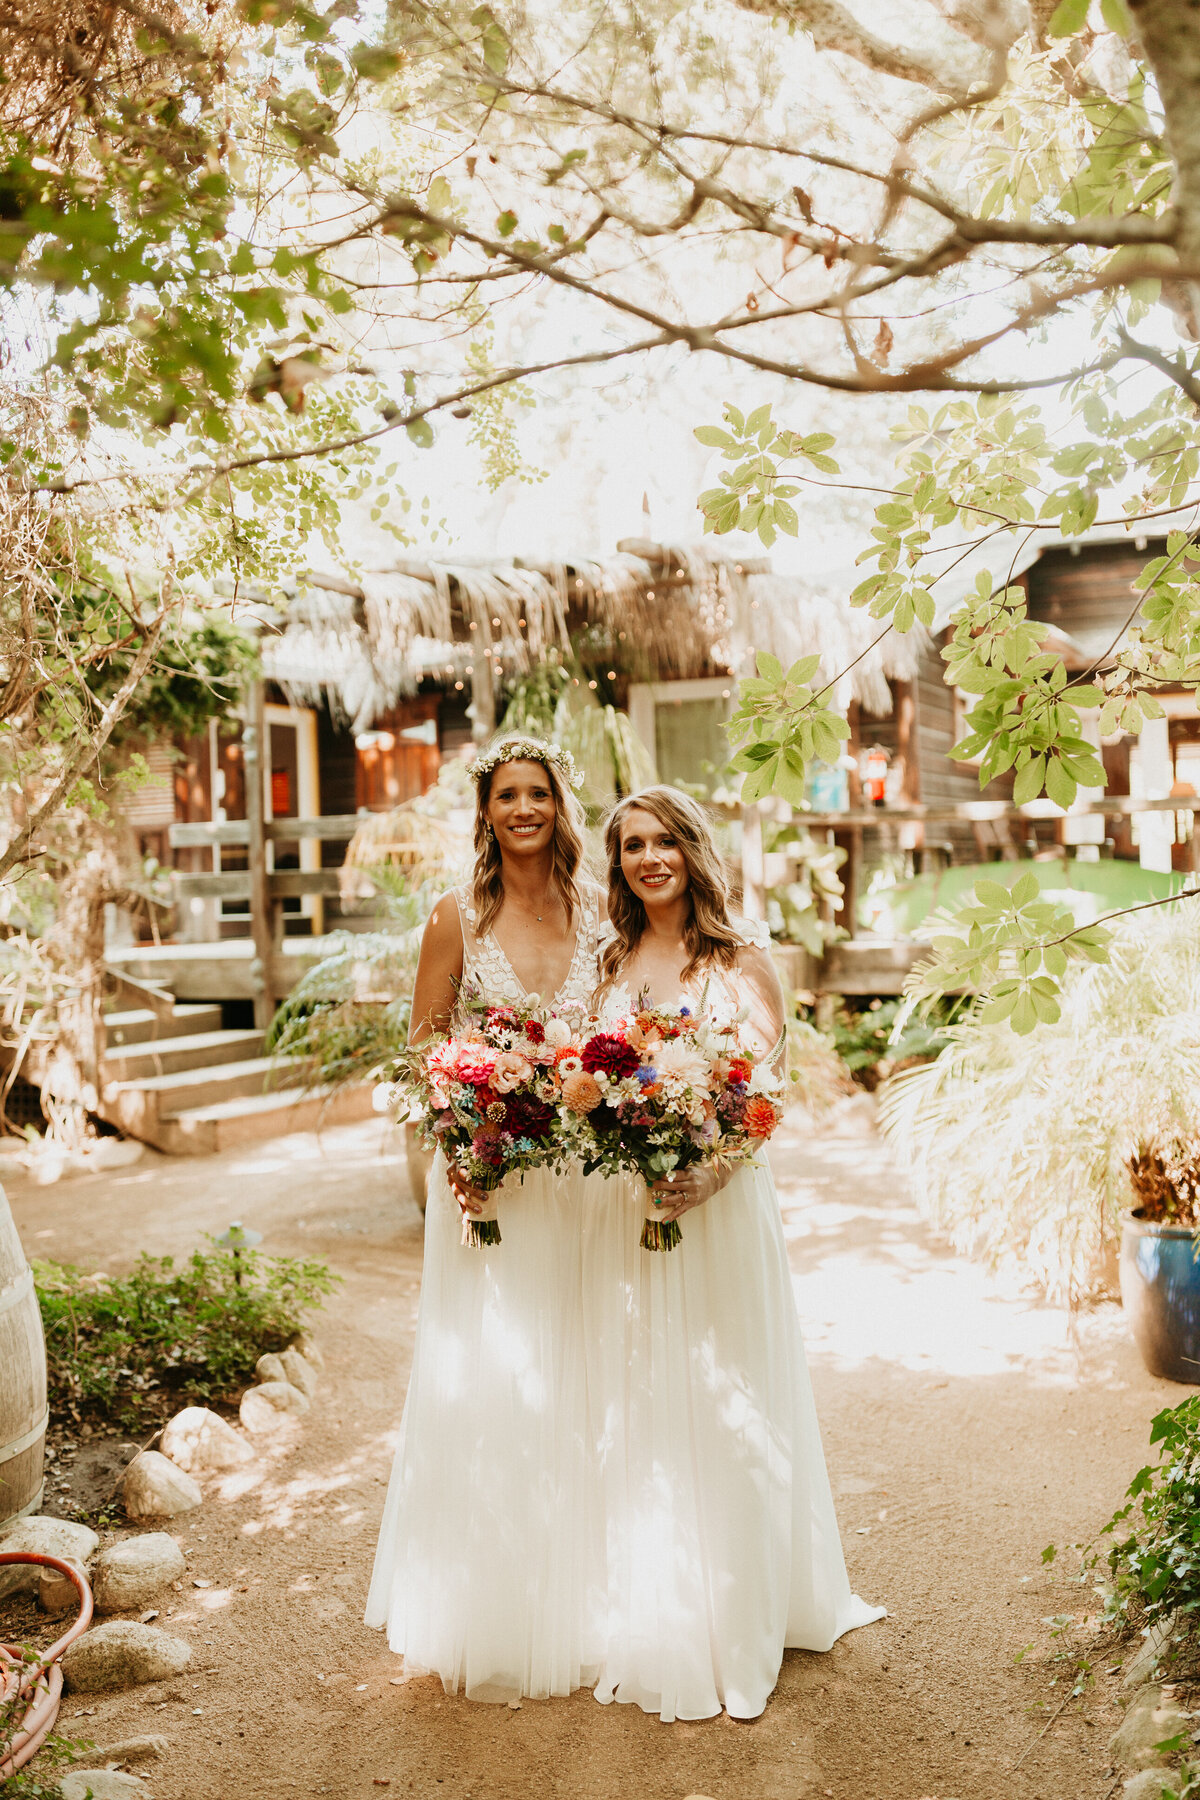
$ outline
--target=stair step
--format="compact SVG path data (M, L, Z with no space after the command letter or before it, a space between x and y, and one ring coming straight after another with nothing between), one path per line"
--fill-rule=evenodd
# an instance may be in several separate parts
M152 1009L122 1009L104 1013L104 1027L108 1046L117 1048L163 1038L173 1038L219 1030L221 1026L221 1007L215 1004L177 1005L169 1020L161 1020Z
M244 1061L260 1052L264 1033L255 1029L200 1032L145 1041L122 1048L109 1048L105 1058L105 1080L128 1081L143 1076L156 1076Z
M373 1086L364 1083L341 1087L290 1088L232 1098L181 1110L161 1119L157 1141L161 1149L172 1154L209 1154L245 1143L362 1120L372 1115Z
M104 1093L123 1111L125 1102L141 1097L143 1104L161 1120L173 1116L181 1110L213 1104L222 1100L265 1093L272 1078L291 1077L288 1087L303 1080L306 1065L302 1059L282 1057L256 1057L206 1068L193 1068L108 1084Z

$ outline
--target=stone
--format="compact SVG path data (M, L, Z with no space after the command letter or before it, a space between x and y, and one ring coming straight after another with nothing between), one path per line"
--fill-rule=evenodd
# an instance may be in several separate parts
M191 1474L232 1469L253 1460L254 1450L228 1422L211 1409L194 1406L183 1409L170 1420L161 1438L161 1453L179 1468Z
M135 1764L162 1758L167 1754L168 1742L165 1736L158 1734L146 1734L123 1740L102 1749L100 1753L107 1764L131 1763Z
M186 1571L185 1558L174 1538L164 1532L153 1532L118 1540L101 1551L95 1560L92 1577L96 1610L101 1613L133 1611L144 1607L172 1582L183 1576Z
M1164 1768L1144 1769L1125 1782L1122 1790L1123 1800L1163 1800L1163 1796L1177 1796L1179 1792L1179 1776L1174 1769Z
M1121 1683L1121 1691L1127 1693L1153 1680L1157 1671L1167 1663L1176 1625L1176 1615L1173 1613L1150 1628L1143 1643L1124 1671Z
M74 1769L61 1778L58 1790L61 1800L90 1800L117 1800L149 1800L151 1789L138 1777L107 1769Z
M326 1367L325 1359L318 1343L306 1332L300 1332L293 1335L288 1347L297 1350L318 1372L323 1373Z
M1120 1726L1108 1743L1110 1758L1118 1767L1140 1769L1162 1766L1169 1758L1155 1746L1190 1729L1188 1718L1174 1698L1155 1685L1148 1685L1137 1691Z
M259 1358L255 1366L255 1374L259 1383L287 1382L287 1375L279 1355L272 1353L267 1353Z
M85 1566L99 1546L99 1538L95 1532L84 1524L42 1516L31 1516L0 1528L0 1552L28 1552L53 1556ZM16 1593L36 1595L40 1585L41 1567L37 1564L0 1566L0 1601Z
M303 1415L309 1411L310 1403L305 1394L287 1382L267 1382L246 1390L241 1399L239 1412L242 1424L253 1435L267 1433L279 1429L289 1416Z
M285 1379L311 1399L315 1395L318 1384L318 1379L316 1370L297 1349L290 1347L282 1352L280 1357L285 1373Z
M169 1517L194 1509L202 1500L201 1490L192 1477L158 1451L142 1451L129 1465L122 1480L122 1495L125 1512L131 1519Z
M82 1598L79 1590L68 1576L55 1569L42 1567L40 1573L37 1595L39 1609L48 1615L56 1617L69 1612L78 1612L82 1604ZM82 1564L73 1558L64 1558L81 1576L86 1574Z
M165 1680L182 1672L190 1664L192 1653L189 1644L153 1626L130 1621L109 1621L90 1630L69 1646L61 1661L67 1690L88 1693L120 1690L147 1683Z

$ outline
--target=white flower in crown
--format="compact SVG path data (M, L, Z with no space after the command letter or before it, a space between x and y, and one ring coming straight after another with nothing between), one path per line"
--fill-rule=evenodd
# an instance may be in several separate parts
M518 734L503 737L473 761L468 771L472 779L477 783L504 763L516 760L530 760L554 766L567 784L573 789L581 787L584 779L583 772L577 769L571 753L564 748L534 737Z

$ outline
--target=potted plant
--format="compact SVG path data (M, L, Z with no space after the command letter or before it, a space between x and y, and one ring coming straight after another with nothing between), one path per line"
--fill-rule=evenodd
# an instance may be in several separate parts
M1200 1138L1172 1134L1140 1144L1126 1162L1136 1204L1123 1224L1120 1264L1121 1299L1143 1361L1151 1373L1175 1381L1200 1385Z

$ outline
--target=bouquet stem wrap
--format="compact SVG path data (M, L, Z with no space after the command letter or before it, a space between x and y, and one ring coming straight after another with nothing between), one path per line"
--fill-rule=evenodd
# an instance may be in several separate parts
M481 1214L474 1214L464 1211L461 1241L463 1247L477 1249L500 1244L502 1240L497 1215L496 1191L504 1177L498 1172L494 1181L475 1183L487 1192L488 1198Z

